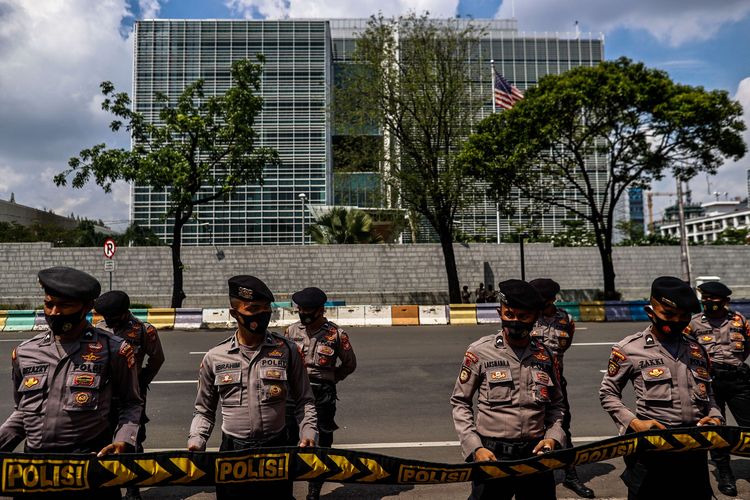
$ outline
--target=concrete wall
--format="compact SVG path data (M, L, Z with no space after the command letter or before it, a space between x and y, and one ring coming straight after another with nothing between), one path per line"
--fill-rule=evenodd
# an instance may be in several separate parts
M212 247L188 247L184 249L186 306L226 306L227 277L243 273L255 275L265 280L280 300L286 300L295 290L312 285L322 287L334 300L345 300L350 304L447 304L446 281L440 245L420 244L416 245L362 245L234 247L223 248L226 258L219 262ZM104 290L108 290L108 273L104 272L104 258L100 248L53 248L47 243L0 244L0 304L25 304L33 308L41 304L41 293L35 276L39 269L55 265L67 265L87 271L101 280ZM599 255L595 248L555 248L548 244L526 244L526 278L550 277L560 282L566 299L584 300L601 287L602 279ZM135 301L158 306L169 305L171 294L171 272L170 251L168 247L119 248L115 258L117 267L113 277L113 288L126 290ZM651 281L660 275L680 275L679 247L616 247L614 255L618 288L626 299L638 299L647 297ZM455 244L461 284L468 284L472 291L480 281L497 284L501 280L520 277L518 244ZM735 297L750 297L748 274L750 267L750 246L706 246L691 248L693 276L716 275L735 290Z

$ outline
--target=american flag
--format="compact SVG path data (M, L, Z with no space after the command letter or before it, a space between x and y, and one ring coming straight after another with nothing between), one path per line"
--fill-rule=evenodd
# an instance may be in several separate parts
M493 67L494 81L493 87L494 101L495 106L505 109L509 109L513 107L513 105L524 97L522 92L517 88L511 84L501 75Z

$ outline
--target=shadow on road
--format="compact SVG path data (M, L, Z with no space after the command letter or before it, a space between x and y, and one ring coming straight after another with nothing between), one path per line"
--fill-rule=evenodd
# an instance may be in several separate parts
M342 484L341 486L332 491L322 494L320 498L326 500L360 499L369 500L374 500L381 499L385 497L397 495L403 492L414 489L412 485L369 485L347 484Z
M580 466L577 467L578 476L583 483L587 483L599 476L605 476L617 468L609 463L594 463ZM555 474L557 484L563 483L564 478L564 470L557 470Z

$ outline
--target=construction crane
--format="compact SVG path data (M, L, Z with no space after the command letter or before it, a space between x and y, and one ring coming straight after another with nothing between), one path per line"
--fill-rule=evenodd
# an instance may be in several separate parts
M654 232L653 207L653 196L676 196L676 193L672 192L659 192L647 191L646 195L647 197L648 221L648 229L650 235Z

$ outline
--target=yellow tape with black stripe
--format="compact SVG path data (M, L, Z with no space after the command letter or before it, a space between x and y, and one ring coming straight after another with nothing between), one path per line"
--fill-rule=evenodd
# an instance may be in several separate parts
M641 453L665 452L674 453L726 448L734 455L750 456L750 428L722 427L698 427L655 430L613 438L522 460L474 463L444 464L398 458L350 450L285 447L226 452L191 452L181 451L117 455L98 458L92 455L0 453L2 464L2 494L62 491L82 491L104 487L187 485L208 486L220 484L288 480L310 480L368 484L443 484L483 479L525 476L565 467L570 464L581 465Z

